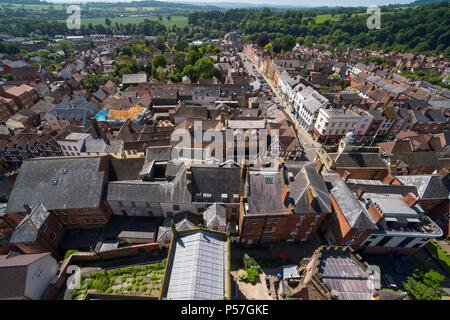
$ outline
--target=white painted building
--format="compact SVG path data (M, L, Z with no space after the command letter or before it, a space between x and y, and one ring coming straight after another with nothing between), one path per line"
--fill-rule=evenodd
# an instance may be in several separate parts
M347 133L352 131L356 136L359 139L366 134L368 128L372 121L373 117L367 112L363 110L358 110L355 112L354 110L337 108L320 108L314 127L314 135L318 138L329 136L330 138L330 143L335 142Z
M42 299L50 284L56 282L59 267L55 259L49 253L29 254L21 254L12 251L7 255L0 255L0 300L37 300Z
M326 98L316 91L312 87L308 87L300 83L295 89L294 107L293 114L294 116L304 128L311 132L317 119L317 115L319 114L319 110L323 107L327 106L330 102Z
M294 88L299 84L299 80L298 77L291 77L287 71L283 71L280 75L278 83L278 89L281 96L287 101L292 105L295 98L294 92Z
M61 147L62 151L65 156L80 156L80 153L87 139L88 140L93 139L91 135L86 133L71 133L63 139L59 139L57 140L57 144Z

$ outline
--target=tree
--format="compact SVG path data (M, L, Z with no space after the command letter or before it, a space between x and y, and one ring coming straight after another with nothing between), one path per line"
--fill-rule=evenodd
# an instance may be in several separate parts
M159 55L155 55L152 61L152 69L155 70L159 67L166 68L164 67L168 64L167 63L165 56L161 54L157 54Z
M182 76L187 76L192 80L190 81L195 82L198 80L197 69L192 65L189 64L185 66L182 73Z
M295 46L296 42L295 37L291 35L285 35L281 40L281 42L282 46L285 51L290 51Z
M207 79L215 77L220 80L221 80L221 73L219 69L215 67L213 61L208 57L204 57L197 60L197 61L194 66L197 70L197 74L199 79Z
M182 52L176 52L173 57L174 64L176 69L181 72L184 68L186 65L186 55Z
M169 15L167 15L167 21L170 21L171 20L171 16Z
M163 67L162 68L161 66L156 69L156 73L157 77L160 82L165 82L166 78L166 73Z
M105 24L108 26L110 26L112 22L111 21L109 18L105 18Z
M421 269L416 269L412 276L408 277L406 282L404 284L405 290L416 300L440 300L445 293L441 288L441 284L445 277L437 272L430 269L425 272L422 267Z
M260 33L256 40L257 45L262 48L267 44L269 43L269 39L267 33Z
M100 83L100 79L97 75L93 74L87 74L84 82L85 86L91 93L95 93L99 88Z
M73 53L74 49L74 44L70 41L66 40L62 40L58 42L58 45L61 50L64 51L66 57L70 57Z
M157 39L155 42L154 46L159 50L162 51L164 51L166 47L164 40L160 39Z
M282 43L278 41L274 41L272 44L273 52L276 53L280 53L283 48L283 47Z

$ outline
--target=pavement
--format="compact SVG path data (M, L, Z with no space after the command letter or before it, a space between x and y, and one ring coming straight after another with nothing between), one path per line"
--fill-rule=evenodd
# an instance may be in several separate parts
M246 69L250 76L258 77L258 75L262 75L265 80L270 86L278 99L279 99L279 104L282 106L289 117L292 123L296 124L297 137L304 150L302 161L314 161L316 156L316 152L321 146L321 144L316 142L308 132L299 124L297 120L293 118L291 112L291 108L278 91L278 89L274 82L265 74L259 69L251 58L242 52L238 54L240 55ZM252 70L255 65L256 71Z
M232 243L230 258L233 260L243 258L245 254L255 259L278 259L279 253L284 252L289 260L293 263L299 263L301 259L310 256L322 243L322 242L316 234L309 241L293 243L287 242L282 242L269 244L265 247L242 247Z

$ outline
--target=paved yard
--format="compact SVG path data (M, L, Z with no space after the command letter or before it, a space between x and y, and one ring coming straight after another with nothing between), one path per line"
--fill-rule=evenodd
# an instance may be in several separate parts
M231 251L231 260L244 258L244 254L248 254L251 258L270 259L278 259L279 252L284 252L289 260L293 263L299 263L301 259L310 255L322 244L317 235L314 235L311 240L304 242L292 243L286 242L271 244L266 247L251 248L247 248L232 244Z
M232 271L231 274L237 283L238 291L237 299L242 300L272 300L273 298L268 294L268 290L265 285L265 280L266 274L262 273L259 274L259 280L254 284L249 283L240 281L236 271Z

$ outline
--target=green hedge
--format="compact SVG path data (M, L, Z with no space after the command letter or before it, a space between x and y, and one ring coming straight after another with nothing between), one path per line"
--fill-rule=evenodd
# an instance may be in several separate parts
M449 274L450 274L450 260L448 257L435 241L429 241L425 246L426 250L431 254L435 255L438 262L445 271Z

